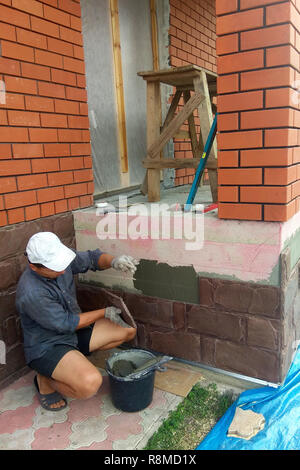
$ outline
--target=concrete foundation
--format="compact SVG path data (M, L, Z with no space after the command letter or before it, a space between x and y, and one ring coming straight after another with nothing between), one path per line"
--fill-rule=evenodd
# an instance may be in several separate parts
M198 229L203 231L203 244L197 248L189 249L191 241L185 234L180 238L176 237L178 227L179 205L186 201L187 189L164 191L160 204L168 204L171 230L169 239L164 238L163 222L166 218L157 216L158 204L142 204L143 196L129 197L127 211L120 210L116 201L109 201L117 210L108 214L100 213L96 207L74 213L77 250L93 249L99 247L104 251L116 255L125 253L140 259L140 264L134 278L111 270L103 272L89 272L80 276L80 293L84 308L91 308L90 302L99 306L102 287L109 288L121 294L138 325L137 345L177 357L274 383L280 383L284 378L289 367L300 331L298 276L300 221L299 215L285 223L266 223L247 221L219 220L215 210L201 216L203 224L199 224ZM197 196L197 203L210 204L210 190L204 186ZM133 239L132 234L139 224L141 237ZM122 230L127 217L127 233ZM192 222L199 216L194 213ZM156 237L151 236L152 228Z

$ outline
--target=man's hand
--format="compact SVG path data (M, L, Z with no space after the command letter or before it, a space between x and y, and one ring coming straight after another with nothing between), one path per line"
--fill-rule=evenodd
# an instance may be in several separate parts
M134 274L137 268L136 267L139 263L139 261L128 255L121 255L121 256L113 258L113 259L111 263L111 267L119 271L126 272L130 271L133 275Z
M105 313L104 318L106 318L113 322L114 323L119 325L125 328L132 328L128 324L124 322L120 315L122 314L121 310L115 307L112 306L110 307L105 308Z

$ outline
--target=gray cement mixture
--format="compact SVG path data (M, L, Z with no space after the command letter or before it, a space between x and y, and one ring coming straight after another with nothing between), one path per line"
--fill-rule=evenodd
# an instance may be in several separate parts
M125 377L132 373L136 370L136 366L132 361L128 360L120 359L113 364L112 371L113 375L117 376L118 377Z

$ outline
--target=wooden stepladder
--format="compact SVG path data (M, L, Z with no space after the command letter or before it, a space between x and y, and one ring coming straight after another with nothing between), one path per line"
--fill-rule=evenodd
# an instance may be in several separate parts
M195 65L187 66L156 71L142 72L138 73L147 83L147 157L142 163L147 170L147 174L141 188L143 194L148 193L148 202L155 202L160 200L160 173L163 168L197 168L200 161L205 143L207 139L213 122L212 97L216 95L216 75ZM185 138L189 138L191 142L193 158L189 159L183 159L161 158L161 153L164 147L170 139L175 138L179 135ZM176 90L171 103L164 124L160 130L160 82L173 86ZM208 172L213 201L217 202L217 153L216 142L214 142L206 166ZM200 138L197 137L194 112L197 108L200 121ZM187 134L180 130L187 120L189 130ZM183 97L184 105L176 115L180 98Z

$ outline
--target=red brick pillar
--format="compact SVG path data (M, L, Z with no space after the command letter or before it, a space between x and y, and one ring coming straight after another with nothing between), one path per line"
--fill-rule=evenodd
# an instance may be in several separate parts
M282 2L282 0L216 0L218 73L218 110L220 114L218 124L219 202L219 218L271 221L286 221L299 210L300 178L299 126L300 122L299 109L300 95L294 88L297 83L299 73L300 23L300 0Z

